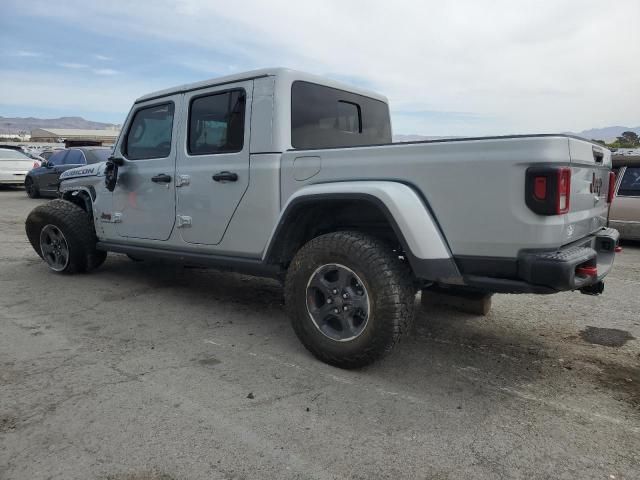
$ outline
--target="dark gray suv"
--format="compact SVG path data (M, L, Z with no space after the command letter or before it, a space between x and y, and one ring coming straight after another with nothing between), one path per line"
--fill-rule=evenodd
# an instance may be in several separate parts
M99 163L106 161L110 155L112 150L110 147L100 147L93 146L89 147L75 147L57 151L50 156L42 165L29 171L25 178L25 189L29 197L34 198L44 196L57 197L59 177L66 170L84 165Z

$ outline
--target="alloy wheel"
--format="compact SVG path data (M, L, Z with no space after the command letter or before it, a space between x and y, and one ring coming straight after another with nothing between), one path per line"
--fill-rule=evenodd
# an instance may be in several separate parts
M41 230L40 239L40 245L43 258L51 269L58 272L63 271L67 266L69 262L69 247L66 238L60 229L54 225L48 224Z
M306 296L307 310L314 324L322 334L333 340L342 342L352 340L360 336L366 328L371 309L369 295L364 283L354 271L341 264L325 264L316 269L310 277L306 290Z

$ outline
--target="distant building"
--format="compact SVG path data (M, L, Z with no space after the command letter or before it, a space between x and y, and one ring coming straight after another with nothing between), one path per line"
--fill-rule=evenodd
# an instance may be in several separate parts
M66 146L93 145L113 145L119 134L119 130L112 129L108 130L69 129L50 129L38 128L31 131L31 142L64 142Z
M0 134L0 139L4 140L7 139L17 139L20 141L26 141L30 140L30 135L23 133L10 133L8 134Z

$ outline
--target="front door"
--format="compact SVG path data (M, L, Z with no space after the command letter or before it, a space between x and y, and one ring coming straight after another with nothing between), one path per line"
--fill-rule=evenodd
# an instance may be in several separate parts
M158 240L166 240L170 237L175 221L175 165L178 130L177 124L181 105L181 95L175 95L163 99L135 105L127 123L125 133L121 138L116 153L124 159L124 164L119 167L117 184L113 193L114 211L118 234L123 237Z
M220 242L233 215L249 184L249 131L253 82L249 81L221 87L215 87L185 94L185 113L187 124L185 139L181 144L176 169L176 176L182 184L177 190L177 206L176 211L181 227L181 238L188 243L214 245Z

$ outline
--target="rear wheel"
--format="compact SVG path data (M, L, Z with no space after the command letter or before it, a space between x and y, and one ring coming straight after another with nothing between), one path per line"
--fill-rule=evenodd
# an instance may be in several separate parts
M54 200L33 209L26 220L26 232L32 246L51 270L60 273L84 272L98 267L105 261L107 253L95 249L97 240L90 215L77 205L64 200Z
M346 231L327 234L313 239L299 250L289 267L285 283L285 302L296 334L308 350L322 361L343 368L357 368L371 363L388 353L409 328L414 314L415 290L410 269L386 243L375 237L363 233Z
M40 194L39 190L32 178L28 177L25 180L25 188L27 195L31 198L37 198L41 195Z

